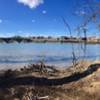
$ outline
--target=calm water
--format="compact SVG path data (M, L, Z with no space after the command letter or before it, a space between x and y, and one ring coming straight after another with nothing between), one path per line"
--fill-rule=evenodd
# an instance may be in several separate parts
M28 43L24 44L24 43L19 44L15 43L16 44L12 43L14 44L0 44L0 65L17 64L25 64L36 63L40 61L43 61L48 64L57 65L64 65L64 66L68 64L69 63L71 63L72 59L72 45L69 43L62 43L64 44L58 43L32 43L26 44ZM100 57L100 52L99 54L100 49L100 45L87 45L85 50L84 52L83 46L82 46L79 44L74 44L73 47L74 45L74 50L77 57L78 58L83 59L83 58L92 60L99 59ZM85 51L85 56L84 54Z

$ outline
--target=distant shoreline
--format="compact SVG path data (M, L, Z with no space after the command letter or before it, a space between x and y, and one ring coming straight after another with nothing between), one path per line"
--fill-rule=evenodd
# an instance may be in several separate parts
M100 43L100 39L99 38L91 37L87 38L83 37L82 38L72 37L68 37L64 36L60 37L55 37L57 38L52 37L48 36L50 37L37 36L39 37L23 37L17 36L15 37L11 37L7 38L1 37L0 39L0 43L49 43L47 42L53 43L57 43L55 42L60 43L79 43L94 44L99 44Z

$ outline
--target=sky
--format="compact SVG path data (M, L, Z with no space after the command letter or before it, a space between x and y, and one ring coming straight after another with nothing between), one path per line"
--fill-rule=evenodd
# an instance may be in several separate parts
M20 35L21 36L41 36L39 35L48 36L68 36L69 34L68 30L65 26L63 21L62 18L63 17L65 18L68 24L69 24L72 31L73 36L75 36L77 34L76 29L76 27L80 24L82 19L81 16L81 15L76 16L77 10L77 5L80 6L82 6L85 0L0 0L0 37L16 36ZM96 30L92 28L92 31L89 31L90 36L92 33L92 36L95 31L96 33ZM82 11L81 10L81 14L83 14L86 12Z

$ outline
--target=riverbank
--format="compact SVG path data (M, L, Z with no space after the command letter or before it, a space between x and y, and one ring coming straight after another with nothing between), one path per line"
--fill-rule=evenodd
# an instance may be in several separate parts
M100 98L99 92L100 90L100 62L98 61L93 62L85 61L79 61L81 62L77 62L76 66L69 66L69 68L65 69L57 69L52 66L49 66L42 63L38 64L32 64L23 68L20 68L15 70L11 70L3 71L5 72L0 75L0 99L3 100L8 100L6 99L13 100L31 100L28 98L32 98L33 100L37 99L35 100L99 100Z

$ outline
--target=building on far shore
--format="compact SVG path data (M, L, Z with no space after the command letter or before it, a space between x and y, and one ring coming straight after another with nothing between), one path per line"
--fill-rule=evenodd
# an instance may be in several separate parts
M99 42L100 40L100 38L95 36L91 36L93 37L88 37L87 41L90 42Z

